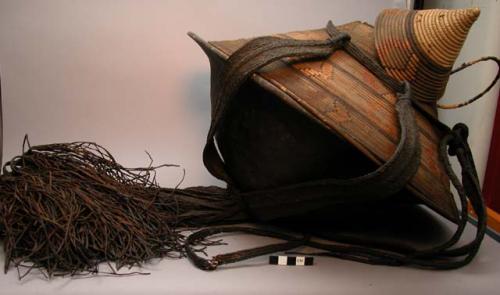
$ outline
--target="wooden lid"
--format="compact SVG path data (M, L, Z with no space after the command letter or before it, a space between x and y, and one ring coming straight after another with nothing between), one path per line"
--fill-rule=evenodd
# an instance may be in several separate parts
M368 158L379 165L388 160L394 152L399 139L399 128L395 107L396 97L394 92L388 88L361 64L343 50L337 50L328 59L294 63L287 59L283 59L264 68L252 77L257 84L280 98L299 111L308 116L358 149ZM406 187L425 204L449 220L456 221L458 215L456 206L449 188L449 180L438 157L438 145L441 135L423 115L417 112L416 118L420 131L420 141L422 153L420 167ZM372 58L376 58L376 53L373 27L362 22L353 22L337 28L351 35L351 41ZM229 41L206 42L192 33L192 38L198 42L213 60L213 54L223 61L249 40L242 39ZM277 35L284 38L291 38L307 40L322 40L330 38L324 29L288 33Z
M391 76L401 81L406 80L412 84L415 98L424 101L435 103L444 93L452 67L461 49L470 28L481 12L478 7L468 9L446 10L442 9L422 10L388 9L381 12L377 18L375 26L375 44L379 59L382 65Z

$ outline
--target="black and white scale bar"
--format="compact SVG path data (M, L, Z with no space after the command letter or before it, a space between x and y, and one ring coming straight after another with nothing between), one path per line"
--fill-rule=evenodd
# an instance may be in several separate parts
M279 255L281 256L271 255L273 256L269 256L269 264L278 265L299 266L308 266L313 265L313 257L307 256L285 256Z

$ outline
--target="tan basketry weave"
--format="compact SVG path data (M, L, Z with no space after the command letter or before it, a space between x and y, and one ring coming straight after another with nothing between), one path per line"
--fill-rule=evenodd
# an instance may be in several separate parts
M434 103L443 95L453 65L461 49L470 28L481 12L478 7L467 9L447 10L439 9L415 11L399 9L390 9L382 11L377 18L375 26L375 41L377 53L382 65L391 76L399 80L407 80L412 84L415 96L417 99Z

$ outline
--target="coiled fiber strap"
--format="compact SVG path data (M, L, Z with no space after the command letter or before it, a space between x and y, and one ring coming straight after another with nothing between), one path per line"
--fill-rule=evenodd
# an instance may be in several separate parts
M226 112L228 102L233 99L240 86L259 69L272 62L285 57L312 58L325 58L335 50L341 47L364 65L383 82L397 93L398 100L396 106L400 127L400 141L394 154L386 163L373 172L362 176L346 180L330 179L303 183L262 191L239 193L232 186L232 193L240 196L249 208L257 210L279 206L277 214L268 213L265 217L274 218L286 211L287 200L294 199L311 202L334 198L356 198L360 200L377 197L382 198L401 190L415 173L420 161L420 152L417 127L415 121L411 100L411 90L408 82L401 83L388 76L380 65L367 56L353 44L349 42L350 38L347 34L339 32L330 21L326 27L331 39L324 41L303 41L264 37L251 40L229 57L225 70L217 75L212 95L214 105L211 124L203 156L206 167L215 176L228 182L229 187L233 184L215 147L214 136ZM486 225L486 214L477 174L467 140L468 132L465 124L458 124L452 130L425 111L424 115L446 134L440 142L439 156L453 185L457 189L461 203L461 213L456 231L448 241L429 249L408 254L357 245L322 243L309 239L301 235L291 234L284 231L240 226L213 227L200 230L187 238L185 247L187 255L198 268L205 270L213 270L219 265L231 263L274 252L294 249L299 246L308 246L324 250L326 255L372 264L399 265L413 265L426 268L443 269L451 269L460 267L470 262L476 254L485 233ZM199 257L192 248L192 244L209 236L225 232L246 232L252 234L275 237L287 242L220 255L208 259ZM461 237L467 222L468 214L468 199L478 217L477 233L473 241L463 246L451 249ZM462 168L462 181L454 174L448 159L448 153L458 158Z

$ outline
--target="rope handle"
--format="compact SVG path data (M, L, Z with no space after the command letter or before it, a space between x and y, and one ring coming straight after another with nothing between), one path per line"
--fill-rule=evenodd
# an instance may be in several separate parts
M457 73L471 66L481 62L488 61L494 61L497 65L498 69L495 77L492 81L483 91L471 98L462 102L453 104L441 104L437 103L437 107L443 109L455 109L463 107L468 105L472 103L485 95L496 83L500 77L500 61L497 57L493 56L485 56L487 57L482 57L476 60L471 61L464 63L459 67L450 71L450 75Z

